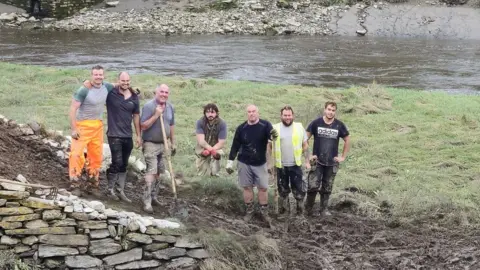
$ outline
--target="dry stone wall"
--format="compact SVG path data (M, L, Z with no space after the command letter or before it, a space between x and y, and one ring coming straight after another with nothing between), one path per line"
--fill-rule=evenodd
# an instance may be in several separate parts
M184 234L182 223L167 220L141 216L132 212L121 212L105 208L104 204L98 201L85 201L65 191L60 191L63 195L58 195L56 200L49 200L31 196L29 192L2 189L0 193L0 235L0 249L13 249L16 254L27 261L45 266L50 269L195 269L201 260L208 257L208 253L200 244L190 240Z

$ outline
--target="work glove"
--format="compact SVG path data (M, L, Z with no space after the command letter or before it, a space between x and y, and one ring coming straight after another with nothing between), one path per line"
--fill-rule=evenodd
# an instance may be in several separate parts
M270 133L271 138L274 142L278 137L278 133L277 130L273 128Z
M229 160L227 161L226 170L228 174L232 174L234 171L232 167L233 165L233 160Z
M205 157L209 156L211 152L208 150L203 150L201 154L204 158Z

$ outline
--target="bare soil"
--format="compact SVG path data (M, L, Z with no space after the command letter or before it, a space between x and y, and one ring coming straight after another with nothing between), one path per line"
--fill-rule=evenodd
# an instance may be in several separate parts
M188 187L179 188L179 198L175 204L172 194L168 188L161 190L163 207L156 207L155 217L177 217L193 230L204 228L222 228L240 238L258 234L277 240L283 259L284 269L459 269L480 269L480 233L476 230L459 227L451 228L438 227L433 224L403 225L394 224L379 220L368 219L349 213L348 208L341 211L334 211L332 216L323 219L317 216L308 218L307 222L300 222L300 219L290 219L289 226L285 226L285 219L274 219L274 228L267 228L259 218L247 224L241 220L241 212L225 211L212 205L207 198L195 197ZM0 125L0 177L13 179L20 173L32 182L65 187L67 183L67 163L56 156L49 147L35 140L26 141L20 137L12 136L6 128ZM130 205L107 200L103 202L109 207L142 213L141 192L141 181L135 181L128 185L126 192L135 202ZM104 198L94 198L99 201Z

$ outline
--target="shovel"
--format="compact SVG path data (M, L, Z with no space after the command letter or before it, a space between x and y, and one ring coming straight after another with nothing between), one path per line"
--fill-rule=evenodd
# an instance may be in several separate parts
M172 165L171 160L171 153L169 153L170 149L169 148L164 124L163 113L162 113L160 117L160 122L162 130L165 152L170 154L168 154L166 155L171 177L172 182L171 184L175 202L177 201L177 197L176 186L175 176Z

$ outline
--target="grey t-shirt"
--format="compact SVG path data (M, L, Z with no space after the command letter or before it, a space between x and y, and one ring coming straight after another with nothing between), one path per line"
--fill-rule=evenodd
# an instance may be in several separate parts
M161 127L160 120L153 122L149 129L142 131L142 139L145 141L157 143L163 143L163 135ZM171 103L167 102L163 115L163 118L165 127L166 137L169 138L170 136L170 126L173 126L175 123L174 112L174 108ZM152 117L155 113L156 107L158 104L155 98L144 104L142 111L140 122L143 123Z
M221 140L225 140L227 137L227 127L226 122L222 119L221 119L219 124L219 128L218 139ZM203 118L200 119L196 121L196 134L205 134L204 128L203 125Z
M294 153L292 140L293 132L293 124L287 127L282 123L280 126L280 142L282 161L282 166L287 166L287 167L296 165L294 157ZM307 136L305 131L303 131L304 136L303 141L304 142L308 141L307 140Z
M103 114L107 96L109 92L113 89L113 85L105 82L99 88L93 87L91 89L81 86L76 92L73 97L77 101L81 103L81 104L77 112L77 116L76 117L77 121L88 120L103 120Z

